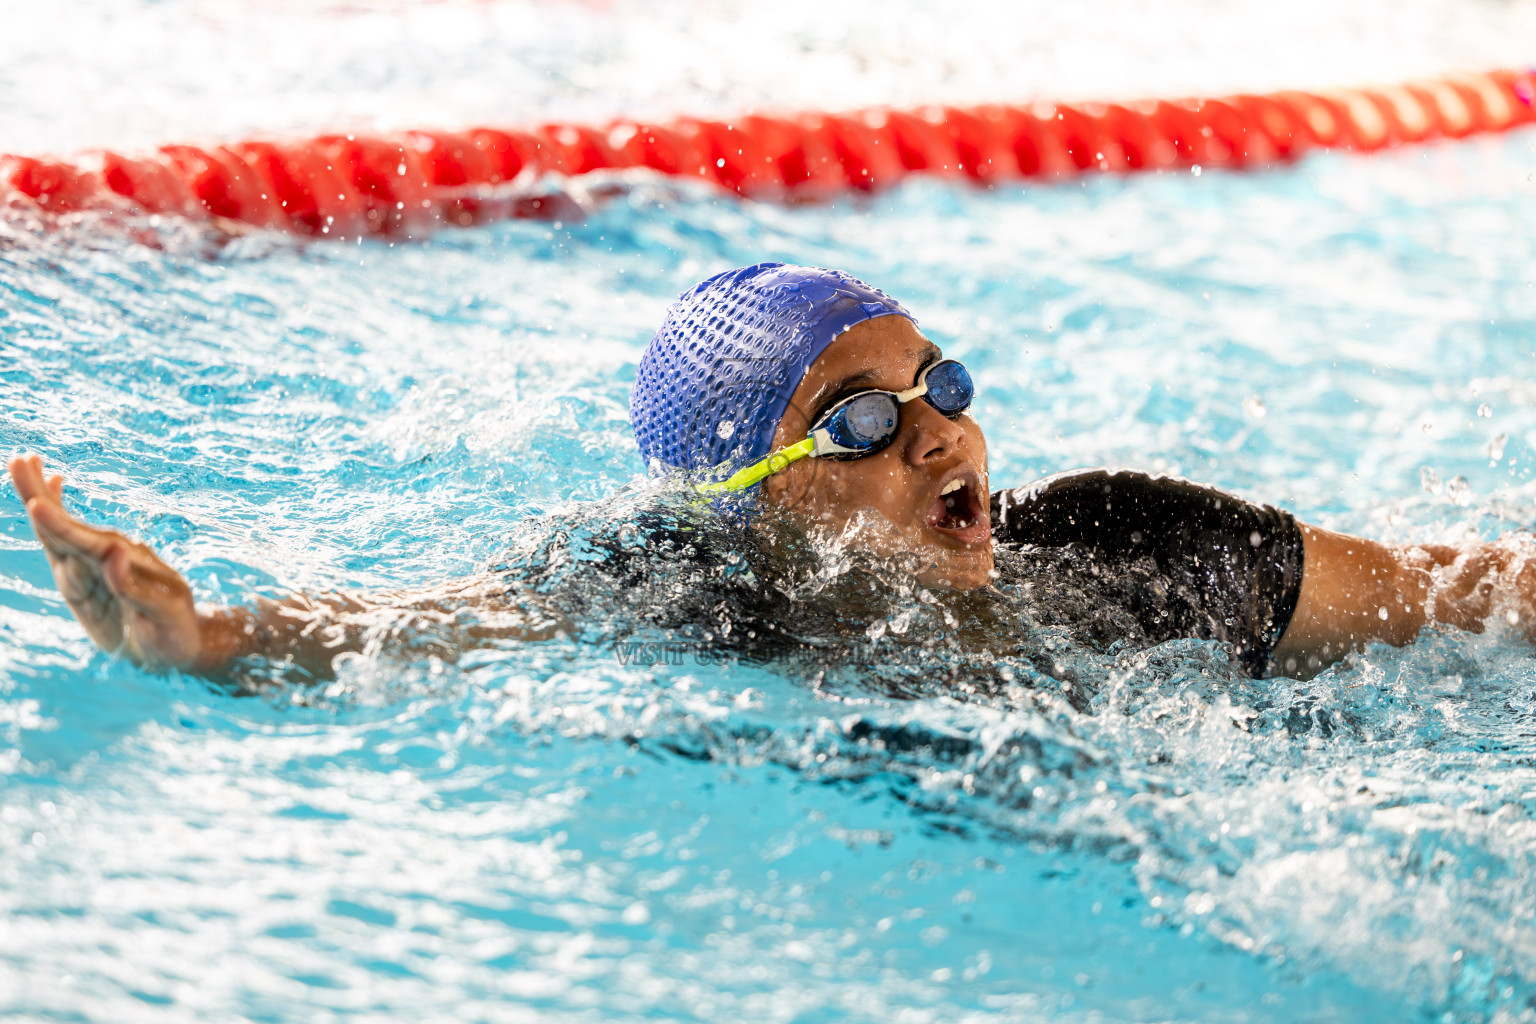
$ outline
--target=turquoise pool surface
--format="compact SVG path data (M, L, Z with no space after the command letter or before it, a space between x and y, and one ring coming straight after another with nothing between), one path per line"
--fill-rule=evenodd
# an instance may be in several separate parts
M901 700L846 669L832 688L804 663L640 662L610 644L562 640L480 649L449 665L390 647L347 661L336 683L236 697L196 679L149 674L93 649L60 600L18 501L0 495L0 1017L45 1021L1511 1021L1536 1019L1536 656L1513 631L1428 633L1408 649L1373 648L1309 681L1245 679L1207 642L1075 655L1088 706L1024 691ZM0 220L0 452L36 451L67 474L73 508L153 544L212 603L296 590L392 588L462 577L498 563L532 523L573 515L643 475L627 423L627 392L640 351L673 295L715 270L771 258L841 267L894 294L975 374L996 487L1092 464L1171 472L1290 508L1308 522L1395 541L1485 539L1535 526L1536 134L1528 132L1365 157L1321 156L1264 175L1176 174L978 190L920 179L879 197L784 209L635 177L580 224L511 223L410 245L309 243L275 235L216 240L168 223L90 221L50 235L15 212Z

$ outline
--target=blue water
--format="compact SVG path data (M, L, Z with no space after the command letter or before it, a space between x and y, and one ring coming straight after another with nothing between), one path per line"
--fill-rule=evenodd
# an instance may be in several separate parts
M0 498L0 1015L42 1020L1465 1021L1536 1019L1536 659L1523 639L1434 632L1407 650L1372 649L1308 682L1242 679L1217 646L1193 641L1074 657L1093 694L1086 712L1052 692L899 700L847 673L831 688L805 664L627 664L602 643L503 644L448 664L390 649L348 661L336 683L238 698L191 678L152 676L92 649L58 597L19 504ZM896 294L977 376L996 486L1089 464L1176 472L1292 509L1309 522L1403 542L1491 537L1533 525L1536 137L1529 133L1367 158L1324 156L1269 175L1187 174L981 190L922 180L875 199L785 210L640 179L580 225L513 223L409 246L312 244L266 235L222 243L168 224L89 223L58 236L0 220L0 451L36 450L67 472L74 508L150 542L215 603L303 589L401 587L465 576L495 563L529 523L611 494L641 473L625 417L635 361L671 296L712 271L769 258L840 266Z

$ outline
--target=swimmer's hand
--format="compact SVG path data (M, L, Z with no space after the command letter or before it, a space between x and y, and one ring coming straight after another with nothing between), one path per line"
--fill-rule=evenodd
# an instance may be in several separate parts
M198 614L187 581L146 546L117 532L90 526L69 513L62 504L63 477L43 475L42 460L36 455L13 458L9 464L10 475L50 563L60 593L91 639L105 651L119 654L148 669L177 669L206 674L226 665L239 641L227 616Z
M376 649L403 649L450 661L464 650L509 641L543 640L571 632L570 624L529 600L512 601L504 579L483 575L410 591L349 594L296 595L281 601L258 599L251 608L196 609L187 581L145 545L114 531L93 527L70 514L62 504L63 478L45 477L39 456L22 456L10 460L10 474L50 562L59 590L88 635L99 647L151 670L176 669L213 678L227 677L240 659L256 657L292 666L314 680L334 677L336 657Z

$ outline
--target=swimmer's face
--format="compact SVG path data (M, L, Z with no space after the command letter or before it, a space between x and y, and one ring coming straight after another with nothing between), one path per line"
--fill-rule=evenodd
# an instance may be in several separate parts
M910 553L923 561L923 582L967 589L985 584L993 571L985 435L968 413L951 420L920 398L902 404L897 436L883 451L857 459L805 458L763 481L762 500L811 528L831 530L878 554ZM904 317L888 315L860 323L835 339L814 363L800 383L776 431L774 449L800 441L829 406L852 393L873 388L896 392L911 389L921 368L940 358L939 350Z

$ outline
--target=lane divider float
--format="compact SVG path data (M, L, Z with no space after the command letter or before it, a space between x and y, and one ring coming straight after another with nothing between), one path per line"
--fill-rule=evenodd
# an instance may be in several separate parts
M884 189L914 172L969 179L984 185L1023 178L1063 178L1081 174L1207 168L1262 169L1322 148L1366 153L1404 144L1506 130L1536 121L1536 78L1530 71L1495 71L1368 88L1135 102L872 109L843 114L753 115L730 121L680 119L662 125L622 120L603 126L548 124L518 130L412 131L382 136L326 135L299 141L248 141L216 146L169 145L141 155L102 152L75 162L0 155L0 199L53 214L102 209L176 216L342 239L361 237L422 238L444 225L466 226L515 217L578 219L581 208L558 189L539 184L548 175L573 176L632 168L704 180L750 198L793 201Z

